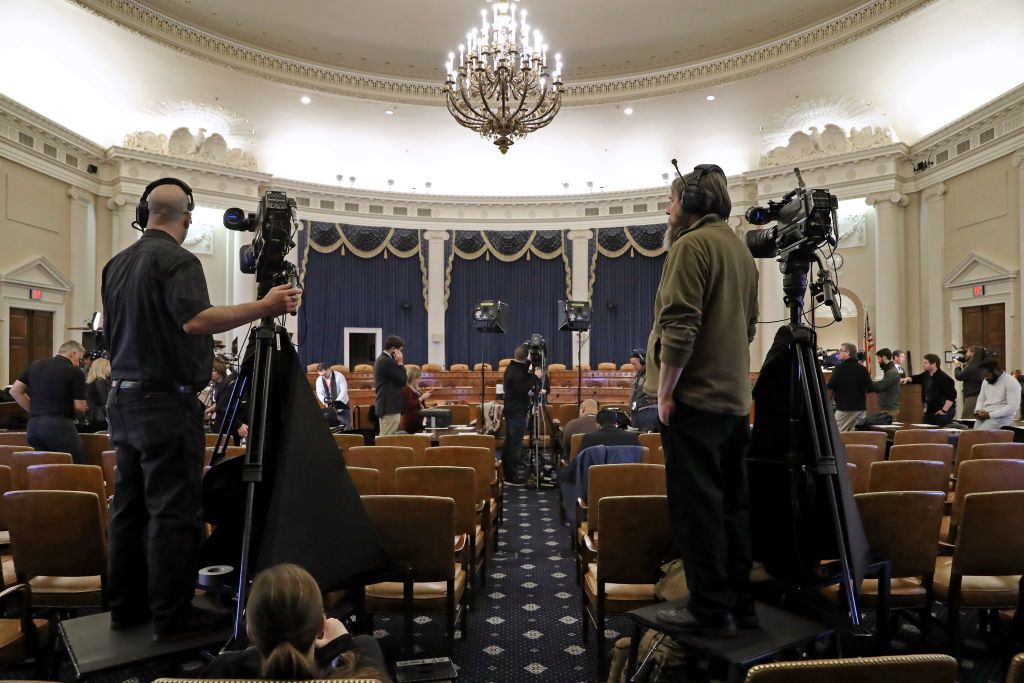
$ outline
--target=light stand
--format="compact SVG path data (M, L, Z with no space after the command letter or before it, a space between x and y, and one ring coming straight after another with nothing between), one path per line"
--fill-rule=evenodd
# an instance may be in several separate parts
M582 333L590 329L592 318L592 311L589 302L581 301L558 301L559 312L561 320L559 329L562 331L577 332L576 357L577 381L577 416L579 416L582 399L582 371L581 356L584 339Z
M495 300L480 300L473 309L471 314L473 325L479 333L504 333L504 317L509 308L508 304ZM486 364L484 360L484 351L483 336L480 337L481 357L480 367L481 383L480 410L478 427L480 432L484 432L485 424L485 378Z

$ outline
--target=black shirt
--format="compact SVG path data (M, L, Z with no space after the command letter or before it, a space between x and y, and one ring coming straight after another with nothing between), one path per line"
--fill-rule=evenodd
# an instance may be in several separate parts
M836 410L843 411L866 411L866 393L874 390L872 381L867 369L860 365L856 358L850 357L834 368L827 387L834 392Z
M942 409L947 400L954 402L949 412L955 412L955 405L957 397L957 392L953 379L940 369L930 376L925 372L912 376L912 383L923 385L922 391L926 414L932 414Z
M74 400L86 400L85 379L80 369L74 366L68 358L59 355L51 358L42 359L30 365L17 380L29 386L30 408L30 418L46 416L58 416L75 419Z
M963 382L963 392L964 398L979 395L983 378L981 371L977 364L970 364L962 368L957 367L954 371L954 376L957 381Z
M194 386L197 390L209 382L211 375L212 335L191 335L182 330L184 324L211 306L204 274L198 258L180 246L172 236L164 231L150 229L135 243L114 256L103 269L102 288L104 335L109 345L112 380L145 380L158 384Z
M639 445L638 433L624 430L613 425L601 427L596 431L585 434L582 438L580 447L580 451L592 446L601 445L609 446L630 445Z
M536 376L530 373L526 363L513 361L507 365L503 378L504 404L503 414L507 417L518 417L525 416L529 408L529 391L540 384Z

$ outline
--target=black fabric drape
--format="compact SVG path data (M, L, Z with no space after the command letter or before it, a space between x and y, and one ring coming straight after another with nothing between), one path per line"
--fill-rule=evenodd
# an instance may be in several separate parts
M654 318L654 300L665 259L665 254L654 257L623 255L615 259L599 254L596 263L592 305L593 313L590 348L591 365L596 368L598 362L613 362L618 365L627 362L631 349L639 347L645 349Z

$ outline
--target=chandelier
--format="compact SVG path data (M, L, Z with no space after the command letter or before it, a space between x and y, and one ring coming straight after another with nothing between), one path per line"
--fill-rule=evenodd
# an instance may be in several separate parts
M460 125L478 132L483 138L491 139L504 155L514 141L549 124L560 108L563 89L561 54L554 54L555 66L552 74L548 62L548 49L539 30L530 30L525 9L521 10L517 25L516 8L519 0L493 0L491 10L481 9L481 27L467 34L467 43L460 45L457 64L454 53L449 53L444 91L448 110Z

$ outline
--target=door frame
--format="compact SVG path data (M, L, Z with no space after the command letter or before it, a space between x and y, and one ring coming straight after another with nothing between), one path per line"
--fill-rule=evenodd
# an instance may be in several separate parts
M1000 365L1008 370L1021 367L1016 331L1018 271L1012 271L971 252L944 281L944 286L950 297L949 311L951 336L946 341L960 345L963 341L962 309L995 304L1004 304L1005 358L1001 359ZM984 286L984 295L974 296L974 286Z
M39 257L0 275L0 376L7 378L10 374L9 336L10 308L45 311L53 313L52 354L56 354L61 344L69 339L66 323L67 298L72 289L71 282L45 257ZM30 299L29 291L36 288L42 292L42 299Z
M370 334L375 334L375 350L374 359L382 353L383 334L383 328L344 327L343 331L344 351L344 364L352 370L354 370L354 366L350 362L349 333Z

